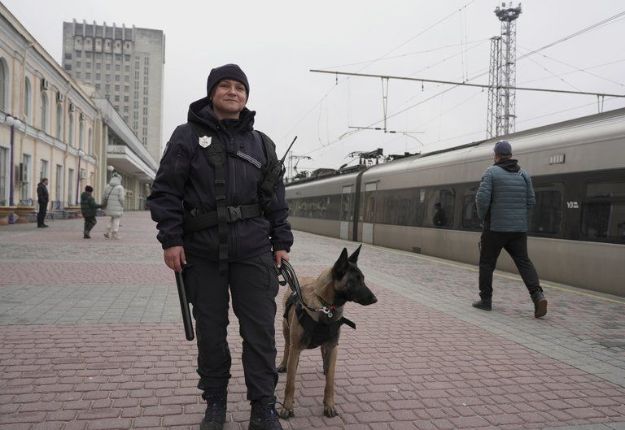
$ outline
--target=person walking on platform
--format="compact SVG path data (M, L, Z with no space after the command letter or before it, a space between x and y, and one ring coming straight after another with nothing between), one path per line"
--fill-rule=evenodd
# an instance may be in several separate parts
M540 285L538 275L528 255L527 246L528 216L529 209L536 204L535 195L529 174L519 167L517 159L512 159L512 145L506 141L498 141L494 148L494 165L486 170L481 180L476 196L477 212L483 226L480 245L479 280L480 300L473 303L474 307L484 310L492 310L492 285L493 275L500 252L503 248L510 254L529 292L534 305L534 315L537 319L547 314L547 301Z
M104 200L102 205L105 209L105 214L110 217L109 225L107 231L104 235L106 239L119 239L119 227L124 208L125 192L124 188L121 184L121 178L118 174L114 173L107 186L104 191Z
M273 142L265 135L253 129L255 112L246 109L250 88L246 74L234 63L211 69L207 82L207 96L191 104L188 113L188 122L176 128L166 147L148 201L153 221L157 221L158 237L164 251L166 266L183 275L196 324L198 359L199 388L208 405L200 428L204 430L222 429L226 418L228 381L230 377L231 357L226 337L227 331L230 293L243 340L243 365L248 399L251 403L250 430L282 430L275 408L275 387L277 383L275 333L276 296L278 292L278 281L275 265L279 266L283 259L287 261L293 237L287 218L288 212L283 181Z
M45 228L49 226L44 223L47 211L47 207L49 200L49 195L47 187L48 183L48 179L43 177L37 187L37 193L39 209L37 216L37 228Z
M101 205L98 205L92 195L93 189L91 186L87 185L84 192L81 195L81 212L84 219L84 230L83 239L90 239L90 232L97 223L96 217L97 209L101 207Z

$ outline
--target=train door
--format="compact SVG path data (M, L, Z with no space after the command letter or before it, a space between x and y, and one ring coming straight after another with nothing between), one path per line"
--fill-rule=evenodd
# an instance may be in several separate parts
M364 217L362 225L362 242L371 244L374 243L374 229L375 199L375 192L377 189L377 182L365 184L365 203Z
M353 216L353 186L349 185L342 188L341 208L340 217L340 233L339 237L345 240L349 240L349 235L350 221L354 221L351 219Z

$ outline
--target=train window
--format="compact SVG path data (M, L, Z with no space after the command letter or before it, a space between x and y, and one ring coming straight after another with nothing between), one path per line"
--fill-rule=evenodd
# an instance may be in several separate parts
M424 225L438 227L449 227L453 225L453 214L454 210L455 190L451 189L440 189L428 190L426 191L425 202L427 213L427 215L424 220Z
M534 188L536 197L536 204L530 212L529 223L529 233L536 234L556 235L560 233L562 221L562 211L563 207L562 198L562 194L563 184L550 184L552 185L539 186Z
M583 203L582 220L582 235L586 238L590 240L617 242L621 243L625 242L625 183L593 183L587 185L585 199Z
M375 191L369 191L365 193L364 204L365 204L364 215L364 222L371 223L375 222L376 201L375 196Z
M353 221L353 194L347 191L342 194L341 202L340 221Z
M475 201L476 191L477 193L477 187L473 187L465 191L463 198L462 219L462 227L466 229L473 230L481 230L481 223L477 213L477 209Z
M422 216L422 206L419 202L417 189L402 189L400 190L393 190L385 191L381 193L378 190L379 201L383 201L382 209L378 203L376 215L376 222L394 225L416 226L421 224Z

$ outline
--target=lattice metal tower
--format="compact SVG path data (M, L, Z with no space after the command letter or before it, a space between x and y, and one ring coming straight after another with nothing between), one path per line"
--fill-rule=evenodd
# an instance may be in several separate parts
M494 12L501 22L501 35L491 39L491 52L489 76L488 110L487 117L487 129L488 137L500 136L515 132L515 92L514 88L516 84L516 20L521 13L521 4L514 8L511 3L507 6L503 2L501 7L496 7Z

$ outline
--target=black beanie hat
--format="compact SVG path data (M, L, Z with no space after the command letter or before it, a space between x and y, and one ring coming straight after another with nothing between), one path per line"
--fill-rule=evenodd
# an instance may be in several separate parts
M240 67L235 64L227 64L220 67L213 68L210 73L207 80L207 93L209 97L213 89L220 81L227 79L231 79L242 83L246 89L246 93L248 97L250 91L247 77Z
M91 186L88 185L85 187L85 191L88 192L93 192L93 188Z

